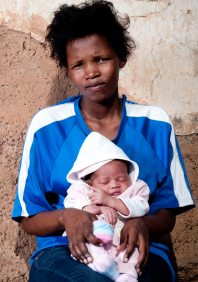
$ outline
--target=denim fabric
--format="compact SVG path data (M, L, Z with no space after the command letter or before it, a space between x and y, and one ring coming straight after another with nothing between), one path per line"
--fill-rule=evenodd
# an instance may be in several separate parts
M159 256L155 254L151 253L150 252L148 264L145 270L142 275L142 276L139 277L138 281L141 282L173 282L171 271L167 263Z
M94 271L86 265L74 260L71 256L68 246L59 246L57 247L53 247L39 252L35 259L33 263L30 271L29 282L86 282L90 281L91 282L110 282L111 280L103 275L100 274Z
M86 265L83 264L75 260L71 257L70 252L68 246L59 246L40 251L37 255L33 263L30 271L29 282L110 282L110 279L94 271ZM149 262L147 268L147 269L139 279L139 282L172 282L170 270L168 266L163 259L156 255L150 254Z

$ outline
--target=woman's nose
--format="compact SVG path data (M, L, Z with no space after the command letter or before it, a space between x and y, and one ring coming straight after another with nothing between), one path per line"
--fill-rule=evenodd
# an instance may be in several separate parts
M89 63L85 68L85 75L86 79L93 79L100 76L100 73L98 68L96 64L94 63Z

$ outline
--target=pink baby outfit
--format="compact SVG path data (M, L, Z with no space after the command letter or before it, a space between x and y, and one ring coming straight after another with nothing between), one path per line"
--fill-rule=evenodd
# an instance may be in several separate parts
M134 184L132 185L126 190L118 197L126 204L130 212L129 216L122 215L118 212L118 220L115 226L114 231L113 242L104 244L104 249L111 255L112 255L117 265L117 269L119 273L129 273L135 277L138 277L135 269L136 261L137 263L138 252L137 247L128 262L129 263L123 263L123 258L124 252L122 252L116 257L116 249L119 245L120 241L120 233L122 228L128 219L135 217L142 216L148 211L148 206L147 202L149 193L149 189L145 182L140 180L136 180ZM71 207L81 209L85 206L92 204L88 197L92 190L85 184L72 184L68 190L68 194L64 201L64 206L67 208ZM88 249L93 256L97 256L100 251L101 246L100 248L90 244L87 244ZM104 215L98 215L99 220L105 220ZM141 207L137 204L141 201Z
M79 152L77 159L69 173L66 179L72 184L67 192L68 194L64 201L65 208L74 208L81 209L86 206L92 204L91 200L89 198L89 194L93 192L87 184L81 179L86 175L92 173L105 164L115 159L125 160L129 162L129 173L132 185L119 196L117 198L121 199L127 207L129 211L129 215L124 215L118 212L118 220L115 226L113 238L112 242L104 244L103 247L97 247L91 244L87 243L87 247L93 258L93 263L89 264L90 267L96 271L102 273L102 271L97 269L94 263L95 261L99 260L105 263L105 254L109 254L113 258L116 265L117 273L110 275L112 276L105 275L116 281L126 281L124 280L116 280L118 274L121 273L130 274L133 279L131 277L130 281L126 279L127 282L136 282L138 277L135 267L139 253L138 253L137 247L127 263L123 263L123 258L125 251L121 252L117 254L116 249L119 245L120 241L120 232L125 223L131 218L144 216L149 210L148 200L149 198L149 189L146 183L137 179L139 171L137 164L129 159L123 151L108 139L96 132L92 132L85 140ZM106 221L103 214L96 216L101 220Z

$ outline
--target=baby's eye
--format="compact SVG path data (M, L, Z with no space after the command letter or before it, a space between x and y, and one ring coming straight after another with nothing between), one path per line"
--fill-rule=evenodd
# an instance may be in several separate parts
M108 181L100 181L99 184L104 185L108 184L110 182Z
M123 182L127 181L127 178L125 177L121 177L123 178L119 178L118 181Z

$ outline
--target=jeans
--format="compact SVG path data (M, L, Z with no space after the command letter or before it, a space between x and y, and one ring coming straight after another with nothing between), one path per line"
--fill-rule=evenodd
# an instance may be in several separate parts
M81 263L77 261L72 258L68 246L59 246L57 247L49 248L41 251L38 253L33 263L30 271L29 282L93 282L110 282L110 279L94 271L86 265ZM149 262L146 270L139 279L138 282L172 282L170 270L168 266L164 260L160 257L150 253Z

